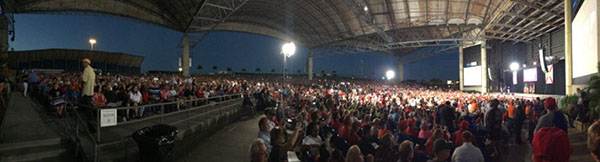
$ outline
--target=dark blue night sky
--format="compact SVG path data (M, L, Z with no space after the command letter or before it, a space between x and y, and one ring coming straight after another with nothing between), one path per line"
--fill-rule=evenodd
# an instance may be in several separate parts
M15 16L16 39L8 44L15 50L28 50L52 48L81 49L90 49L88 39L92 37L97 39L98 43L94 46L94 50L129 53L135 55L145 56L141 71L156 70L176 71L178 66L178 58L182 50L176 47L182 37L182 33L159 26L139 22L135 20L108 16L75 16L22 14ZM245 68L250 72L254 72L256 68L261 68L261 72L269 72L273 69L280 73L282 65L282 57L279 53L281 46L284 42L275 38L247 33L216 31L210 33L201 43L191 50L192 62L192 73L203 73L214 72L211 66L216 66L221 70L231 67L235 72ZM396 70L398 57L376 52L369 53L318 57L314 59L314 72L319 73L323 71L330 73L335 70L338 76L360 77L360 60L364 60L363 74L371 78L380 78L389 69ZM418 80L436 78L458 80L458 54L426 59L405 65L405 78ZM292 74L301 69L304 74L308 49L300 46L295 55L288 59L288 68ZM199 65L203 66L201 72L195 68Z

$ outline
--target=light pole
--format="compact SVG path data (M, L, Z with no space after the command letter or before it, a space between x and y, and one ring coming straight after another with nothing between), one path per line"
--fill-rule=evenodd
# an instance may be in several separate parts
M287 57L291 57L295 52L296 48L295 44L292 42L287 43L283 44L281 52L284 56L283 63L283 71L282 69L283 76L282 87L282 91L283 93L283 89L285 89L286 72L287 64ZM285 99L282 93L281 94L281 105L284 109L285 107Z
M94 44L96 44L96 39L92 38L91 39L90 37L89 42L91 46L91 50L93 51Z

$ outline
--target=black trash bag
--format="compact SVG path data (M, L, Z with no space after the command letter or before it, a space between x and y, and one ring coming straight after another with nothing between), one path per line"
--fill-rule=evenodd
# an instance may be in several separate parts
M143 128L134 132L131 137L137 142L139 148L140 160L144 162L160 162L169 161L171 153L175 140L178 130L176 127L162 124L152 126Z

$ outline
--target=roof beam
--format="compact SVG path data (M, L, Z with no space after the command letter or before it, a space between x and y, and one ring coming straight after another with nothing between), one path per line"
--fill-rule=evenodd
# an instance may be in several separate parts
M495 39L505 40L509 40L517 42L521 42L526 43L527 41L519 39L508 38L504 37L492 36L487 35L483 36L483 37Z
M332 8L333 6L334 11L336 12L336 16L338 17L345 27L348 32L346 33L348 33L353 37L354 37L354 33L350 27L343 18L342 15L336 5L334 4L329 0L325 0L325 2L327 2Z
M408 0L404 0L405 4L405 9L407 17L407 24L409 28L411 25L411 21L410 12Z
M467 24L469 19L469 14L471 9L469 8L471 8L471 4L472 0L468 0L465 17L465 24Z
M529 7L546 12L558 17L561 17L561 14L553 12L553 11L546 9L543 8L543 7L533 3L525 1L526 0L510 0L512 1Z
M524 20L528 20L530 21L521 28L516 31L515 32L515 33L519 32L523 29L527 28L528 26L534 22L534 21L529 19L523 18L522 19L522 20L518 22L515 26L518 26L524 22L526 21ZM537 9L535 11L528 14L527 17L531 17L533 15L543 10ZM544 4L545 5L540 7L543 8L547 6L552 3L552 1L548 1ZM536 34L539 36L538 32L539 33L543 33L539 30L531 33L530 34L530 35L534 35ZM541 15L545 15L549 13L550 12L545 12ZM525 5L526 7L524 8L530 7L532 6L530 6ZM554 17L556 17L556 15L551 15ZM536 5L532 3L531 5ZM511 29L509 31L513 29L511 27ZM531 29L535 29L535 26L534 28ZM544 16L539 16L542 17ZM540 25L535 25L538 26ZM558 5L560 5L559 3ZM514 15L513 17L515 17Z
M346 3L344 3L347 7L351 9L354 14L358 19L363 21L364 22L377 32L386 42L392 42L393 40L394 39L387 34L386 34L383 28L379 27L377 24L373 23L373 18L369 15L365 14L358 6L354 0L342 0Z
M312 6L316 7L316 8L322 16L327 18L330 24L334 26L336 30L338 36L342 38L345 37L342 34L341 30L340 29L336 23L335 23L331 17L332 16L327 15L322 9L319 4L318 6L314 1L310 0L308 0L309 4L310 2Z
M395 27L396 23L395 18L395 13L392 6L390 1L392 0L385 0L386 5L388 12L388 17L390 20L391 28L393 29L397 28Z

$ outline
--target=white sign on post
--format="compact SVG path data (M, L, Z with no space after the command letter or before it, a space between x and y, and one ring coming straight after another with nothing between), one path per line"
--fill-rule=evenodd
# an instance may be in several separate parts
M104 109L100 111L100 126L103 127L109 126L113 126L117 125L117 110L115 109Z

